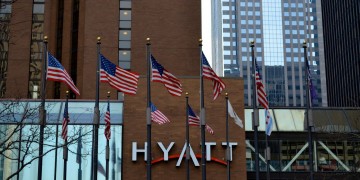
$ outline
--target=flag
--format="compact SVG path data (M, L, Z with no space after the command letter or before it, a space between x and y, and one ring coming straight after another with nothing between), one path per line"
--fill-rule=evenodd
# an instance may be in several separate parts
M169 122L170 122L168 118L160 111L158 110L154 104L150 102L151 103L150 107L151 105L151 117L152 121L157 123L161 125L162 124Z
M306 61L306 69L308 73L308 79L307 77L309 89L310 91L311 101L315 100L317 97L317 95L315 87L313 85L311 75L309 64L307 60Z
M109 101L108 103L107 110L106 112L104 122L105 120L105 128L104 133L107 140L109 140L111 135L110 124L110 114Z
M189 125L200 126L200 118L196 115L195 114L189 105L188 106L188 113Z
M100 56L101 61L100 76L100 81L103 82L108 82L110 85L112 87L123 93L131 95L135 95L137 91L139 75L136 73L131 72L123 69L117 66L104 57L101 53Z
M76 95L80 95L80 93L78 89L75 85L72 79L64 68L55 57L50 54L50 52L48 52L48 57L47 76L47 80L64 82Z
M204 77L213 81L213 93L214 97L213 100L214 100L219 96L223 89L225 89L225 85L223 81L218 77L209 64L203 52L202 54L202 73L203 77Z
M62 128L62 137L66 142L67 140L68 124L69 120L68 109L68 100L66 100L65 104L63 117Z
M267 99L267 93L266 95L264 84L263 86L261 75L259 71L259 68L256 61L255 62L256 70L255 74L255 78L257 91L258 100L259 104L265 108L266 109L270 108L269 107Z
M101 173L102 175L106 177L106 171L102 164L101 164L99 160L98 159L98 164L97 171Z
M228 101L228 112L231 118L232 117L234 119L235 125L236 123L239 127L243 128L243 125L242 120L241 120L233 109L233 108L229 100Z
M111 147L112 155L110 156L112 156L111 160L113 164L116 164L116 151L115 138L114 139L112 142L112 149Z
M188 107L188 113L189 125L196 126L200 126L200 118L195 114L189 104ZM214 132L212 128L206 124L205 127L207 131L211 134L214 134Z
M262 82L261 73L260 75L259 68L256 61L255 62L255 78L257 90L258 101L260 105L264 107L265 111L266 130L265 132L269 137L272 131L273 123L273 121L271 115L269 111L269 104L267 98L267 97L264 86Z
M167 89L170 94L174 96L181 96L182 92L181 84L179 80L172 74L165 69L162 65L157 62L155 58L151 55L152 73L152 81L157 82L163 83L164 85Z
M273 120L271 115L269 109L267 109L265 110L266 124L266 131L265 129L266 135L270 136L272 131L273 125Z
M77 148L76 159L76 163L81 164L81 152L82 144L82 140L81 127L79 131L79 136L77 142Z

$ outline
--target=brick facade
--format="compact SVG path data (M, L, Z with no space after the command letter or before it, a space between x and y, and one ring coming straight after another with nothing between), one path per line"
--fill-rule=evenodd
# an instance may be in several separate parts
M146 178L146 163L142 153L138 153L138 159L135 163L131 160L132 154L132 142L137 142L139 149L143 149L146 141L146 78L141 78L137 96L125 96L124 113L123 155L123 179L142 179ZM151 98L154 105L170 119L170 123L162 125L152 124L152 152L153 160L163 157L162 151L156 142L162 142L166 148L171 142L175 143L168 155L180 154L185 142L185 123L186 117L185 94L181 97L172 97L161 83L152 83L152 93ZM205 94L206 123L214 129L214 136L206 132L206 141L215 142L217 145L212 148L212 156L224 161L225 155L225 148L221 146L221 142L225 142L225 98L224 93L214 101L212 99L212 82L208 80L204 80ZM233 160L231 163L231 177L234 179L242 179L246 177L245 148L245 131L237 126L229 116L229 136L231 142L238 142L238 146L233 149ZM172 179L186 179L185 159L180 167L176 167L177 158L166 162L157 163L152 166L152 176L155 180L164 177L172 177ZM227 85L225 92L229 92L229 98L238 115L243 119L243 83L242 79L223 79ZM199 95L199 78L181 78L184 92L189 92L189 103L194 111L199 115L200 102ZM226 166L213 162L207 162L207 179L226 179ZM190 142L195 154L201 154L201 149L199 145L201 141L200 128L191 126L190 129ZM190 174L192 179L201 179L201 167L195 167L191 162Z

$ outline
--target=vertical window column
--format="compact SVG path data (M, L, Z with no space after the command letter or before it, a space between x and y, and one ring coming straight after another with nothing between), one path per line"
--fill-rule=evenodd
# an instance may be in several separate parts
M43 45L42 40L43 42L44 28L44 6L45 0L34 0L33 5L32 25L31 46L30 53L29 74L28 97L34 99L40 98L39 97L40 90L41 84L41 70L44 51L43 53Z
M5 0L0 2L0 23L1 21L0 28L0 98L3 98L5 94L6 90L6 83L7 75L8 61L9 41L9 27L12 5L11 7L12 1L10 0L7 1Z
M131 1L127 0L120 0L120 4L119 11L120 15L119 16L119 66L124 69L130 69L131 67L131 16L132 8Z

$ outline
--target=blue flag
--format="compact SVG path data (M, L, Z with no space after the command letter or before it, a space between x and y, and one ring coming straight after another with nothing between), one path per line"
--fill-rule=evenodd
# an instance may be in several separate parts
M311 101L313 104L313 102L317 97L316 89L315 88L312 82L310 69L308 61L306 59L306 69L308 73L308 77L307 77L309 89L310 91Z

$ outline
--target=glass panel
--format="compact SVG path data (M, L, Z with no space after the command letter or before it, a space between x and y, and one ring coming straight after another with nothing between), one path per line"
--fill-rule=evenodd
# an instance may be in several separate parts
M44 4L34 4L33 9L33 13L36 14L43 14L44 12Z
M293 131L297 130L295 128L294 120L293 118L290 110L274 110L275 115L277 124L278 124L279 130L280 131Z
M0 101L0 109L4 109L0 114L1 118L0 123L13 123L22 121L26 123L34 123L38 121L39 117L39 111L40 101L36 102ZM70 122L69 124L92 124L94 112L93 113L94 106L94 102L71 102L70 100L68 107ZM47 112L46 117L47 124L62 124L64 106L64 102L45 102L45 108ZM111 124L122 124L122 114L123 106L122 102L110 102L110 106ZM107 102L99 102L100 116L100 123L105 125L104 119L104 115L106 111L107 106Z
M330 118L328 118L332 121L330 121L333 125L334 131L339 132L351 132L351 127L350 127L346 118L342 110L328 110L327 112Z
M131 31L129 30L120 30L119 33L119 40L131 40Z
M320 132L332 132L333 130L333 125L330 123L328 118L329 116L326 112L325 110L313 110L313 114L314 126L315 131Z
M18 163L17 159L19 156L19 146L22 150L20 155L20 159L24 159L25 167L21 170L19 177L20 180L32 179L37 179L37 175L38 161L37 157L38 153L38 143L32 139L38 139L38 126L32 125L25 125L22 129L20 137L20 131L16 131L12 136L14 140L22 141L21 145L18 143L11 143L11 152L4 151L9 155L8 158L1 156L3 174L2 175L5 179L17 171L17 167ZM74 177L70 179L90 179L91 162L92 140L92 126L76 126L68 125L68 146L67 177ZM62 147L64 143L61 137L61 126L47 125L45 131L48 136L44 136L44 143L43 172L42 176L52 180L55 175L55 162L57 166L56 173L56 179L63 179L63 169L64 165L63 156L63 149ZM110 147L110 156L109 167L110 171L109 175L109 179L121 179L122 144L122 126L116 125L111 125L111 138L109 143ZM99 152L98 156L99 162L99 166L105 167L105 155L106 139L103 134L99 134ZM7 130L14 130L17 126L15 125L0 126L0 132L10 132ZM104 171L98 170L98 178L104 178ZM100 131L104 131L104 126L100 126ZM59 141L56 149L56 139L60 140ZM57 158L55 155L55 149L57 152ZM30 162L32 164L26 164Z
M120 63L119 61L119 66L124 69L130 69L130 62L121 61Z
M6 13L11 13L12 8L11 4L7 4L5 5L1 4L0 12L1 14Z
M122 49L120 48L125 49L130 49L131 47L131 41L119 41L119 48Z
M131 1L120 1L120 8L131 8Z
M252 115L253 109L247 109L243 110L245 111L244 115L245 117L245 131L253 131Z
M118 28L131 28L131 21L120 21L120 27Z
M344 112L350 124L350 128L351 127L353 132L357 132L360 131L360 111L358 110L344 110Z
M119 61L130 61L131 53L130 51L126 50L120 50L119 53Z
M120 20L131 20L131 10L120 10Z
M290 110L292 114L293 119L295 126L295 130L298 131L302 131L306 130L304 128L304 110L297 110L293 109L295 110Z
M33 21L44 21L44 15L42 14L34 14L33 17Z

